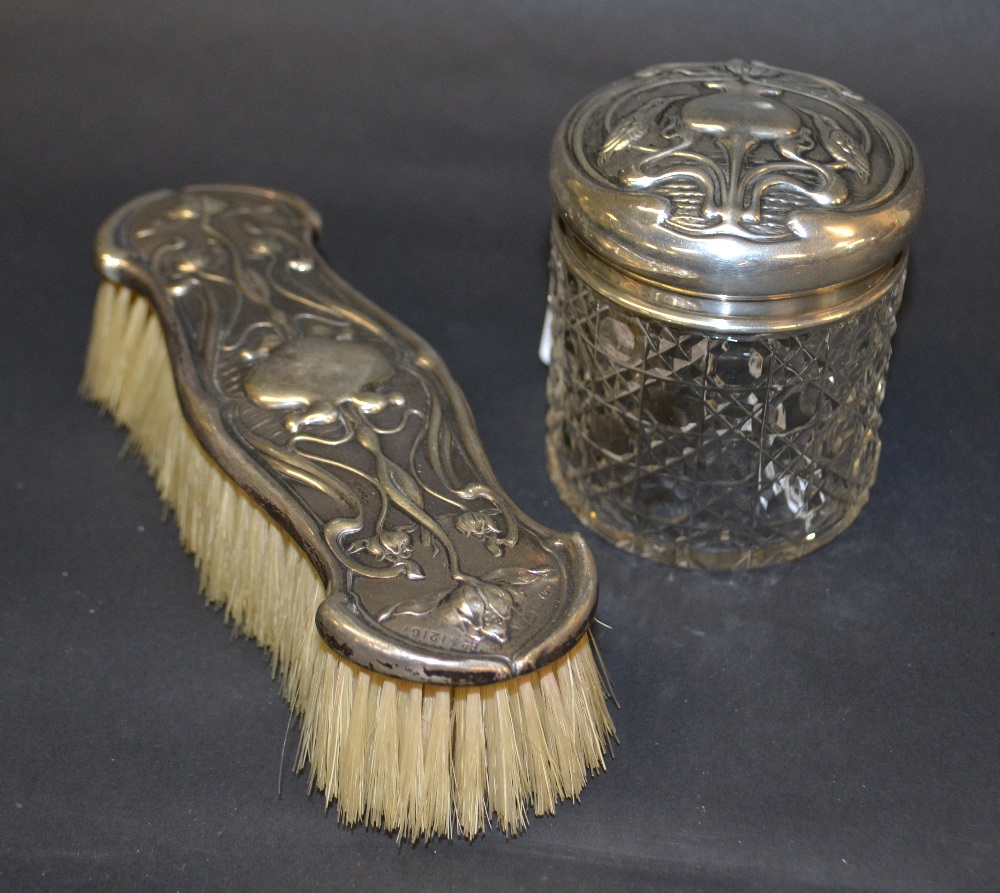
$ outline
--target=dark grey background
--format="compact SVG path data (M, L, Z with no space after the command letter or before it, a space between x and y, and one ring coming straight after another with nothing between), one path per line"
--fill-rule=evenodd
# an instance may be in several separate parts
M0 365L3 369L0 489L0 884L2 889L397 889L420 890L983 891L1000 889L1000 711L998 707L998 291L997 178L999 9L995 3L616 2L401 2L85 3L0 1ZM839 541L787 568L731 576L672 571L629 557L590 537L601 572L601 645L621 701L617 757L576 804L535 822L521 838L397 847L387 834L342 828L280 758L288 713L263 655L201 604L194 570L137 459L117 459L124 435L75 396L96 283L89 251L95 228L118 204L147 189L210 181L254 182L302 193L326 218L325 255L348 280L430 339L466 390L501 482L528 513L554 528L573 528L543 469L544 370L534 359L546 284L548 142L570 104L601 84L659 60L727 59L738 54L844 81L896 116L923 151L930 195L917 236L885 408L883 468L869 507Z

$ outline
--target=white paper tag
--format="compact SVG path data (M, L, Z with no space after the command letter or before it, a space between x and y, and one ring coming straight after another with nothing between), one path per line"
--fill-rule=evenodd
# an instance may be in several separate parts
M542 329L538 352L539 358L546 366L550 365L552 352L553 340L552 336L553 314L551 307L547 307Z

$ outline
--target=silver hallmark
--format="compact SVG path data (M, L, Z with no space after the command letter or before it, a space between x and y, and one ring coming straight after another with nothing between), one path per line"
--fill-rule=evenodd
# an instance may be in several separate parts
M99 233L98 262L106 277L151 296L169 342L179 398L190 426L212 458L295 538L325 581L328 596L317 612L317 626L326 643L355 663L402 679L445 684L484 684L535 670L569 650L585 632L597 598L593 559L579 534L556 534L531 521L504 495L488 464L464 398L435 352L420 338L353 290L325 265L312 244L320 225L318 215L299 198L248 187L209 186L147 195L125 206Z

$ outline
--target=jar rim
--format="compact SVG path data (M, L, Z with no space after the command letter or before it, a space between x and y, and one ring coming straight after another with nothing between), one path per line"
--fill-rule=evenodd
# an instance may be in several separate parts
M904 247L890 263L852 281L804 292L763 296L703 293L671 287L636 275L612 264L592 251L555 214L552 229L552 243L558 255L572 273L596 293L629 312L671 324L726 335L778 334L829 324L859 312L880 298L905 276L909 251Z

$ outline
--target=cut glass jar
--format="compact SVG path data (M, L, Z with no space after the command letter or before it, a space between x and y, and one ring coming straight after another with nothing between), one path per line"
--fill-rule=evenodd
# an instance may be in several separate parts
M925 188L919 157L900 126L856 94L830 81L753 62L660 65L610 85L578 103L560 126L552 150L551 183L555 200L549 301L552 337L548 425L549 470L561 496L582 522L625 550L669 564L718 570L764 566L796 558L831 540L856 518L875 479L879 450L878 431L892 336L905 276L908 240L921 208Z

